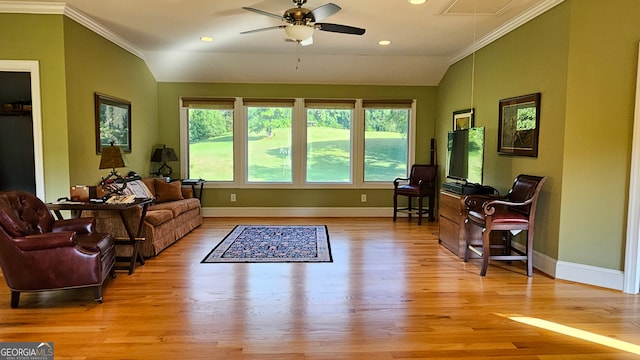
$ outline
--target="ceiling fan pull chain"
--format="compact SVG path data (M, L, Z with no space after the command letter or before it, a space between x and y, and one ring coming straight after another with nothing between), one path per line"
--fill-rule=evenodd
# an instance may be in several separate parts
M300 52L301 43L298 40L296 47L296 53L297 59L296 68L296 72L299 71L300 63L301 63Z

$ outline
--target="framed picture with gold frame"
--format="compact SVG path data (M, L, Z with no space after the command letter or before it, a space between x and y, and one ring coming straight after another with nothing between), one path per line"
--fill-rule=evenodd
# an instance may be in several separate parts
M468 129L474 126L474 108L471 109L461 110L453 112L453 130L461 130Z
M131 102L114 97L98 93L95 93L94 99L95 101L95 125L96 153L101 154L104 147L110 146L112 142L114 146L120 147L124 153L131 153Z

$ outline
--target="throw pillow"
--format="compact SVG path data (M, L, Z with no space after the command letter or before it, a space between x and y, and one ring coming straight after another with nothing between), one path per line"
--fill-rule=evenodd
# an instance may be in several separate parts
M183 198L181 188L181 182L179 181L167 182L162 179L155 179L154 183L156 191L156 202L158 203L171 201L182 200Z
M135 180L127 182L127 187L122 191L126 195L135 195L136 198L153 198L154 196L142 180Z

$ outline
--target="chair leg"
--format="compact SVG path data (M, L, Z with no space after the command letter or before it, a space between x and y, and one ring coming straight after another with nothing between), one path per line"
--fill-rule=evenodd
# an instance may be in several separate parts
M429 195L429 220L435 220L434 211L435 213L435 196L431 195Z
M485 276L488 268L490 256L491 255L490 246L490 232L485 229L483 229L482 240L483 240L482 263L482 268L480 274L481 276Z
M472 225L469 221L465 221L465 234L466 244L464 258L464 262L468 262L470 256L471 236L470 226L472 226Z
M532 276L533 276L533 243L533 237L534 233L533 229L529 229L528 231L527 229L527 243L526 247L527 257L527 276L531 277Z
M99 303L103 303L102 294L102 286L100 285L95 287L94 288L94 301L98 302Z
M19 303L20 293L19 291L13 291L12 289L11 294L11 299L10 304L11 308L18 308Z
M394 193L393 204L394 212L393 216L393 220L395 223L397 216L397 204L398 200L397 198L397 194Z
M411 220L412 215L411 210L412 212L412 197L410 196L408 196L408 202L407 209L409 221Z
M418 198L418 225L421 225L422 221L423 213L423 198L424 197L420 196Z

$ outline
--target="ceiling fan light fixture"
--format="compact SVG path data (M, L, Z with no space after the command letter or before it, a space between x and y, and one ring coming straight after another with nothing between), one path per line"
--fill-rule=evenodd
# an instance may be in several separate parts
M427 0L409 0L407 1L411 4L417 5L426 3Z
M303 41L308 39L312 37L314 32L314 28L309 26L303 25L292 25L285 27L285 32L288 37L296 41Z

